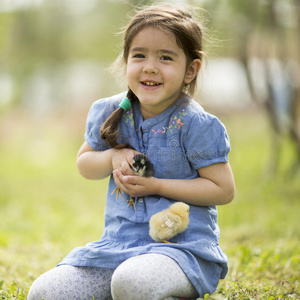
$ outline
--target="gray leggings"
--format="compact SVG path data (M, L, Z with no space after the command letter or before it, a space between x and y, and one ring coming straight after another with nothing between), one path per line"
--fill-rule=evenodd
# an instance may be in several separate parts
M176 299L176 297L192 298L196 298L198 294L194 287L176 262L172 259L164 255L158 254L147 254L131 258L122 263L117 269L109 269L93 267L75 267L67 265L62 265L51 270L40 276L32 285L28 295L28 300L61 300L74 299L83 300L87 299L104 300L110 299L110 293L114 300L124 299L127 300L167 300Z

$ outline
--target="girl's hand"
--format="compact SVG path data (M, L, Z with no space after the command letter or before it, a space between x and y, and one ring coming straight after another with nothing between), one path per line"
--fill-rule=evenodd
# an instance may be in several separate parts
M132 164L132 160L135 154L139 153L138 152L132 149L126 148L122 148L124 149L113 149L112 156L112 164L113 170L119 170L121 171L123 175L134 175L134 171L130 168L130 164Z
M132 149L127 148L121 149L110 149L103 151L96 151L92 148L91 148L87 142L84 142L80 149L78 153L77 159L77 163L78 169L81 175L86 178L96 180L105 178L108 176L110 176L113 170L117 169L121 170L124 175L135 175L131 169L129 164L133 163L132 162L133 156L138 153L140 153Z
M143 177L135 175L131 176L132 175L124 175L122 171L117 169L113 171L113 175L116 185L123 191L129 195L133 197L139 197L156 194L157 187L158 183L158 179L154 177Z
M232 173L229 163L219 163L198 169L199 177L191 179L170 179L125 175L119 170L115 170L113 173L114 179L118 187L127 194L133 197L139 197L151 195L156 195L197 206L202 206L223 205L229 203L233 200L235 189L234 179Z

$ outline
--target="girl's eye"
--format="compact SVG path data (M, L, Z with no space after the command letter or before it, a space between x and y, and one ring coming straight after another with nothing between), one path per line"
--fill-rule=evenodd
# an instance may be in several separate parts
M142 54L137 54L133 55L133 58L142 58L146 57Z
M164 55L166 56L163 56L159 59L167 61L168 60L172 61L172 58L168 56Z

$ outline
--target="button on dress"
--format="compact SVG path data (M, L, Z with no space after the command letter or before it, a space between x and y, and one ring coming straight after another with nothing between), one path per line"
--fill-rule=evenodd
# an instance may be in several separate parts
M66 256L60 264L95 267L116 268L124 261L134 256L150 253L164 254L175 260L180 266L197 290L200 295L214 292L220 279L224 278L228 270L227 258L219 246L219 228L217 222L218 214L215 206L196 206L190 205L190 222L187 230L170 240L173 244L158 243L152 240L149 234L149 220L152 215L167 208L176 201L156 195L135 198L135 211L132 205L127 207L130 196L124 193L116 201L116 194L111 195L116 186L114 179L110 176L107 193L104 217L105 223L103 234L99 240L74 249ZM154 177L172 179L190 179L199 177L197 169L213 164L228 161L228 154L230 150L230 144L224 125L214 116L208 113L196 102L184 93L178 100L159 115L151 119L143 120L138 101L132 104L132 108L123 113L119 128L120 134L117 142L131 144L136 150L147 155L155 169ZM114 96L98 100L92 105L87 118L85 140L96 151L105 151L109 148L100 137L99 131L102 124L117 107L127 93L122 93Z

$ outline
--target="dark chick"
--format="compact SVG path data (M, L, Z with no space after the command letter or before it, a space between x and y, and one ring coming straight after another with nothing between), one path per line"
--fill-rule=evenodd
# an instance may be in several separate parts
M131 168L134 172L137 175L145 177L150 177L154 175L154 168L152 164L147 157L143 154L138 154L133 157L132 165L130 166Z
M132 163L130 167L136 175L146 177L150 177L154 175L154 168L152 164L147 157L143 154L138 154L133 157ZM119 193L122 197L122 193L121 190L117 187L112 193L112 194L116 192L117 194L116 198L118 201ZM134 200L131 196L128 202L128 206L133 205L135 211L135 202Z

